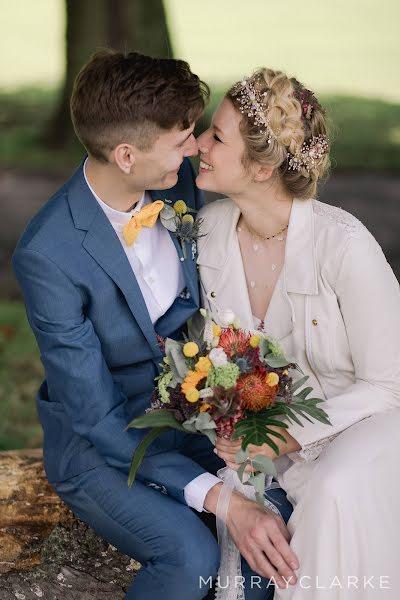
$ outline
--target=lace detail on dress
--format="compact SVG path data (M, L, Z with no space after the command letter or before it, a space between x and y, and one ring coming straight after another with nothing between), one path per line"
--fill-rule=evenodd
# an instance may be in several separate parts
M324 449L333 439L337 437L338 433L337 433L312 443L305 446L297 452L290 453L290 458L295 462L306 462L311 461L316 459Z
M332 221L333 221L346 230L351 236L355 236L358 234L364 229L364 225L353 215L340 208L322 203L317 200L313 200L313 209L316 214L326 217Z

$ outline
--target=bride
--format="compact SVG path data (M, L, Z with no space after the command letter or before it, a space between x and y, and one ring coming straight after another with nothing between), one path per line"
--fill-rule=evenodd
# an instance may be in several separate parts
M281 443L279 459L268 446L249 447L249 456L262 453L277 461L278 482L295 508L287 524L291 537L291 546L300 561L297 585L275 590L275 600L332 599L397 599L399 586L396 577L399 569L398 546L400 534L398 459L400 455L400 288L376 240L356 218L342 210L315 200L318 183L326 174L329 164L329 144L325 112L313 93L281 72L263 68L232 87L214 114L210 128L197 139L201 156L197 187L229 196L208 204L198 215L202 220L198 259L204 304L218 323L229 312L239 318L242 329L262 329L279 340L285 351L296 358L318 397L326 399L322 406L328 414L332 425L317 423L290 424L288 430L280 430L288 444ZM217 444L218 455L232 468L238 468L234 458L240 443L221 439Z

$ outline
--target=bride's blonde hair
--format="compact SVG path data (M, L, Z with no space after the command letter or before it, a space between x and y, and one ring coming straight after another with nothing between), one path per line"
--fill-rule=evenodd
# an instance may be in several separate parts
M276 167L279 177L287 192L297 198L305 199L316 196L318 182L327 175L329 168L328 126L325 111L313 94L294 78L289 78L285 73L267 68L258 70L249 78L232 86L226 96L242 114L240 128L245 145L245 151L242 161L247 169L253 162Z

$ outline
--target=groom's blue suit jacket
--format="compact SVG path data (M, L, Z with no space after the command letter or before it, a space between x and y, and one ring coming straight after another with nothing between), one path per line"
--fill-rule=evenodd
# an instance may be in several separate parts
M62 481L89 469L107 463L128 473L133 452L144 435L144 430L125 429L131 418L145 413L162 357L156 335L179 337L186 322L199 307L199 292L196 265L191 246L187 244L187 259L182 262L188 293L177 298L169 310L153 326L139 287L122 246L108 219L87 186L81 165L75 174L49 201L33 219L20 239L13 257L13 266L24 295L28 318L39 347L46 377L38 393L38 411L44 432L44 455L46 472L51 482ZM177 433L171 431L152 444L138 473L138 480L154 482L165 486L169 494L184 503L183 487L205 470L201 466L176 450ZM176 186L170 190L150 192L153 199L183 199L192 208L200 208L201 198L194 184L194 173L189 159L184 159ZM178 256L183 257L180 242L172 235Z

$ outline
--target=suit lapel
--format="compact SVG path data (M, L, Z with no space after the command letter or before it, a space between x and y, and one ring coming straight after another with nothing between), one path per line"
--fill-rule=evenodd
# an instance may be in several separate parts
M75 226L87 232L82 244L85 249L104 270L121 290L136 321L143 334L152 348L154 355L160 355L156 334L140 289L126 255L118 238L111 224L86 184L81 166L70 182L68 198Z

